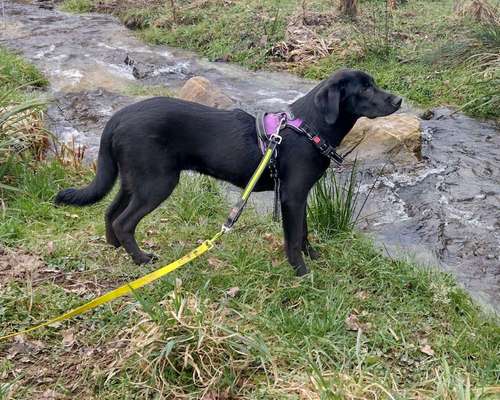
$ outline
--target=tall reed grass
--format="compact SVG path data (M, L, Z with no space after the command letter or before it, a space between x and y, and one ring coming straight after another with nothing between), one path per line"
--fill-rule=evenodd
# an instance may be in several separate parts
M357 161L355 161L350 171L346 173L339 174L334 170L328 170L325 174L318 182L311 193L308 205L308 218L315 230L322 235L330 236L341 233L351 232L358 221L363 208L373 187L370 188L366 197L361 199L359 176Z

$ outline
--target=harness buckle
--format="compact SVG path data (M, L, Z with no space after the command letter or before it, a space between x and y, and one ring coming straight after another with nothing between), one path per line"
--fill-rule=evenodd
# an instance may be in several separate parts
M269 140L277 144L277 145L281 144L283 138L279 134L279 129L278 132L273 134L269 137Z
M276 134L280 131L286 127L287 121L287 117L286 113L282 113L282 114L279 125L277 129Z

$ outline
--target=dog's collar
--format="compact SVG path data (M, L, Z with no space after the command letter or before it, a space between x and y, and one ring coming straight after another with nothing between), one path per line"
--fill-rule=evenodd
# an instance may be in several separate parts
M285 112L275 113L262 113L257 116L256 122L260 148L263 152L270 137L270 136L278 132L286 127L290 128L297 132L305 135L309 140L318 150L322 154L330 159L338 166L342 165L344 157L337 153L335 147L331 146L326 139L325 139L314 129L310 125L300 118L294 116L289 110ZM283 119L286 123L282 123Z

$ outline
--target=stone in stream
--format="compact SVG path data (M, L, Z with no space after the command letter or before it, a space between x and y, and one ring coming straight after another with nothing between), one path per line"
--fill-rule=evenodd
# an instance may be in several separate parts
M206 78L200 76L196 76L189 79L180 90L178 94L179 98L190 101L200 103L205 105L222 109L226 109L233 108L235 104L231 98L226 95L215 85Z
M366 163L379 162L381 161L386 162L406 164L414 163L422 159L421 149L422 131L421 133L420 121L415 115L402 113L374 119L360 118L342 142L340 149L341 153L345 152L362 139L360 144L349 158L356 158Z

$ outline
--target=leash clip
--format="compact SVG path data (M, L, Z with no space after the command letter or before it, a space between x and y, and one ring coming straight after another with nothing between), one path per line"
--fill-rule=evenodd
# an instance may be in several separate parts
M287 119L286 114L283 113L280 120L279 124L275 132L271 135L270 134L269 140L273 142L278 145L281 144L282 140L282 136L279 134L281 130L285 128L286 126Z

